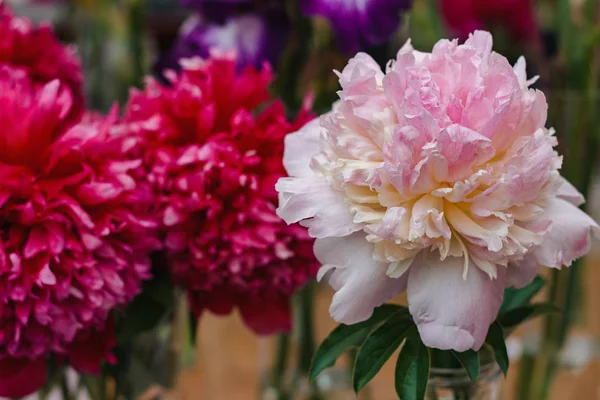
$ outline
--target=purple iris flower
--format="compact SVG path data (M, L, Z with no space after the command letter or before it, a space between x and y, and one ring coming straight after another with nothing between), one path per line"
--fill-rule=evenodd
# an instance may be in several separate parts
M230 16L243 13L254 13L256 10L256 0L179 0L180 4L188 8L196 11L206 18L207 18L214 22L223 23Z
M279 57L286 44L290 25L285 10L285 0L180 0L181 4L198 12L199 16L192 18L182 28L180 36L170 54L162 59L157 67L159 71L167 67L176 68L180 58L196 56L207 57L211 48L227 51L235 50L238 58L238 67L242 68L247 65L259 67L264 60L276 65ZM394 34L401 23L402 13L410 8L412 0L299 0L302 12L308 16L319 16L328 20L336 36L339 49L346 53L354 53L374 45L382 44Z
M328 20L336 36L338 47L344 53L354 53L370 46L383 44L396 32L401 23L402 13L409 10L412 4L412 0L300 0L303 12L309 16L319 16Z
M242 14L230 16L224 19L222 23L214 22L202 16L198 15L189 18L181 27L179 36L170 53L160 60L157 69L161 71L167 68L178 69L178 63L180 59L194 57L208 57L211 49L217 49L221 51L235 51L238 69L242 69L249 65L260 68L265 60L275 66L287 40L289 27L286 15L266 14Z

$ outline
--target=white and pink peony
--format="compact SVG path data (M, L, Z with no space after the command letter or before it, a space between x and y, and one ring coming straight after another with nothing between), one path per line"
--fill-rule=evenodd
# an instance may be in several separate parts
M512 67L504 56L492 51L492 36L479 30L460 46L457 41L440 40L429 54L415 51L408 42L383 72L372 58L359 52L339 74L342 89L332 111L286 138L285 167L291 177L278 180L279 204L278 214L288 223L300 222L316 240L315 253L323 265L319 277L327 276L336 292L330 310L334 318L349 325L369 318L376 307L407 289L409 308L425 344L431 347L461 351L481 348L490 324L495 320L506 286L521 287L531 282L539 265L558 269L586 253L590 247L590 230L600 236L600 227L578 207L584 199L559 173L562 160L553 148L557 143L552 130L546 129L547 103L543 93L528 87L535 79L527 80L523 57Z

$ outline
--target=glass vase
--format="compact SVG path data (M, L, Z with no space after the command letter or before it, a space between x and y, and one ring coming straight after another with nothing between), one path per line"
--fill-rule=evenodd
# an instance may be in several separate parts
M482 365L480 371L479 378L475 381L471 381L463 368L431 368L430 373L430 377L427 386L427 390L425 398L428 400L499 400L504 379L502 374L498 366L495 362Z
M314 307L315 298L318 294L316 285L309 285L297 294L294 304L294 327L291 333L260 339L258 347L259 367L261 373L260 400L356 400L356 396L353 391L349 365L352 365L350 353L346 358L346 365L336 366L323 371L313 382L309 380L308 374L314 353L317 345L315 328Z

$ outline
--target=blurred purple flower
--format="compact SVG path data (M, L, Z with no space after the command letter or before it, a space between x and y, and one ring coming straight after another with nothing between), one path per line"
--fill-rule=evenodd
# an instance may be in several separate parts
M253 13L256 9L255 4L256 0L179 0L179 3L185 7L189 8L196 11L209 20L223 24L228 17L236 14L247 13Z
M400 25L402 12L409 10L412 4L412 0L301 0L302 10L307 16L321 16L329 21L336 36L338 47L342 52L353 53L364 49L369 46L382 44L394 34Z
M213 22L199 15L189 18L181 28L179 37L171 51L160 60L156 68L161 74L164 69L179 69L179 60L183 58L200 57L208 57L211 49L216 49L222 51L232 51L236 52L237 66L240 70L249 64L259 69L265 60L276 66L280 54L285 46L287 40L289 25L285 15L242 14L229 17L225 19L223 24Z
M394 34L400 25L402 13L410 9L413 0L299 0L302 11L306 16L320 16L329 21L336 36L339 49L346 53L354 53L370 46L382 44ZM263 13L265 9L282 8L284 0L180 0L182 5L196 10L211 20L222 23L225 18L230 15L251 12Z

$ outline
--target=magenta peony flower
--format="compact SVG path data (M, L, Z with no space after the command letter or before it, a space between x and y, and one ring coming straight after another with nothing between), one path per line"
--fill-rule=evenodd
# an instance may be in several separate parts
M324 264L319 275L329 274L329 282L336 291L330 310L334 318L349 325L369 318L375 307L407 289L409 308L425 344L431 347L461 351L480 348L499 309L506 286L522 287L533 280L538 264L557 269L586 253L590 247L590 230L599 235L600 227L577 207L584 199L559 173L562 158L552 149L557 143L552 131L545 128L547 105L543 92L527 88L535 79L527 80L523 57L513 68L503 56L492 51L491 34L477 31L461 46L456 41L440 40L430 53L417 52L407 42L384 73L367 54L357 54L339 75L342 91L333 111L286 138L284 164L291 178L281 178L276 187L280 194L278 214L289 223L301 222L317 240L314 247L317 258Z
M440 10L445 23L453 35L457 35L460 39L466 39L471 32L493 25L499 25L516 41L539 41L539 32L535 17L533 0L502 0L490 1L468 0L440 0Z
M187 289L193 310L199 315L206 309L219 314L227 314L237 307L248 326L260 335L290 329L289 296L316 273L318 265L312 253L312 241L304 228L287 226L276 214L277 194L273 188L277 179L285 175L282 163L284 137L301 126L308 118L306 111L293 122L286 120L283 104L276 102L259 111L258 107L270 99L267 87L273 77L267 64L259 71L249 67L237 74L235 59L223 55L204 60L197 58L184 61L181 75L170 75L171 87L164 87L150 79L144 91L134 93L127 108L127 135L140 143L132 148L143 156L146 168L140 171L139 180L153 182L157 191L157 207L163 227L167 260L176 282Z
M68 114L62 117L60 123L66 125L57 130L64 130L68 125L72 125L79 120L84 110L83 76L79 61L75 55L73 50L62 45L54 35L49 26L34 27L28 19L13 16L7 7L0 0L0 66L5 64L25 69L34 85L42 85L56 79L61 82L62 95L70 104Z
M45 379L45 360L51 355L66 357L74 367L87 372L97 372L100 362L113 359L110 351L114 344L113 333L107 321L112 310L126 304L139 290L141 280L149 277L150 263L146 253L161 245L148 234L157 224L142 214L151 197L130 176L129 171L140 165L140 160L124 159L120 151L123 146L119 138L107 140L107 133L112 124L110 120L78 124L63 134L57 129L75 106L57 79L43 85L30 80L24 69L0 66L0 176L0 320L0 371L16 364L28 369L29 374L0 375L0 396L20 397L38 389Z

